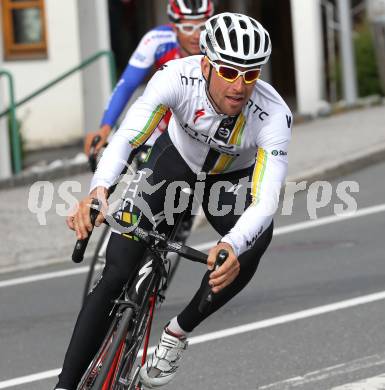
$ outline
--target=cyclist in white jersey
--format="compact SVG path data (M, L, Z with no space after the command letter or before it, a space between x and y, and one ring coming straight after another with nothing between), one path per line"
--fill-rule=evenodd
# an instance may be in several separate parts
M287 155L292 123L292 115L288 107L272 86L258 79L262 65L267 62L271 53L271 44L268 32L255 20L242 14L225 13L209 18L199 39L204 55L171 61L154 75L141 98L134 103L104 154L92 181L90 195L80 202L79 210L67 220L68 226L75 231L78 239L85 238L92 229L89 217L89 205L95 196L107 206L107 190L116 182L129 153L148 139L169 108L173 113L168 132L161 135L155 143L140 183L147 181L156 191L143 192L133 199L125 199L117 216L126 221L128 216L139 216L139 226L167 233L172 229L172 222L153 218L167 212L167 189L177 181L182 181L193 190L202 181L205 185L201 198L202 207L210 224L220 233L222 238L209 252L208 267L212 269L217 253L224 248L229 252L228 258L218 270L206 273L197 292L185 308L166 325L156 350L140 371L141 382L150 389L167 383L175 376L182 353L187 347L187 336L206 318L221 307L243 289L254 275L261 258L271 241L273 229L273 216L277 208L280 188L286 177L288 160ZM118 228L111 236L107 251L106 266L101 280L88 297L79 316L65 360L59 387L69 390L73 389L98 348L109 325L108 314L111 310L111 303L117 295L144 252L143 245L129 237L121 235ZM212 305L207 313L200 313L198 306L208 281L214 294ZM238 190L244 194L243 203L239 209ZM100 214L95 225L100 225L104 217ZM144 203L147 208L139 209Z
M136 89L140 86L144 79L149 75L153 68L158 69L170 60L200 54L199 41L200 32L207 18L213 15L214 7L212 0L168 0L167 12L170 23L155 27L144 35L128 62L127 66L123 72L109 100L100 123L100 127L98 131L88 133L85 139L84 148L85 154L89 155L91 143L95 136L100 135L100 140L94 149L97 153L107 141L109 135ZM168 114L159 125L157 130L153 134L147 145L152 145L157 136L166 129L170 116Z

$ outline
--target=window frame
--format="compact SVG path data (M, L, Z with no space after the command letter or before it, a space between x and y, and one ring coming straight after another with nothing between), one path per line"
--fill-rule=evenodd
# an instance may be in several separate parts
M2 13L3 31L4 53L4 60L7 61L19 60L40 59L47 58L47 42L46 31L45 8L44 0L28 0L15 2L11 0L2 0ZM29 8L37 8L40 10L42 29L42 41L39 43L18 43L14 42L14 29L12 11L19 9L27 9Z

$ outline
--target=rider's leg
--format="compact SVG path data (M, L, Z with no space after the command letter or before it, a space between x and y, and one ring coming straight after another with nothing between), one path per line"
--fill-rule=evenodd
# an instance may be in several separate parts
M200 313L198 309L201 298L208 281L209 271L205 274L200 287L191 301L187 306L177 317L179 326L187 332L190 332L206 318L221 307L243 289L251 279L255 273L261 258L271 241L273 229L273 222L268 229L258 238L253 246L239 257L240 267L240 272L236 279L228 286L218 293L213 295L213 302L208 312L204 314ZM204 200L202 205L208 220L213 227L223 236L235 225L240 216L241 212L235 213L233 206L231 211L223 216L215 216L209 209L209 198L212 185L220 180L227 181L236 186L241 178L250 177L252 170L250 169L239 172L218 176L214 178L209 176L206 183ZM231 192L222 188L219 194L215 194L218 198L217 210L221 210L226 205L234 206L236 204L236 197L241 195L237 191ZM251 202L251 197L249 191L245 196L245 201L242 207L247 208Z
M131 270L135 269L136 259L141 258L145 250L142 244L113 233L108 244L106 258L106 264L101 278L95 287L88 296L79 314L65 358L62 371L59 377L59 382L57 386L68 389L75 389L83 374L101 344L113 318L109 314L113 306L113 300L117 298L130 275ZM131 256L126 256L128 252Z
M236 279L228 286L219 293L214 295L213 302L209 311L203 315L198 310L199 304L207 285L209 272L207 272L198 291L185 309L166 326L156 349L140 371L141 381L150 388L163 385L172 380L175 375L183 351L187 346L186 335L191 331L210 314L217 310L244 288L255 273L260 259L271 241L273 228L273 223L269 228L262 234L251 249L239 256L240 272ZM235 224L243 210L235 214L234 209L226 215L216 216L208 211L209 205L214 206L210 199L210 195L218 197L217 211L225 205L236 205L236 192L227 192L223 189L218 193L211 194L211 187L220 180L227 181L236 186L241 178L249 179L252 169L225 175L207 176L202 206L210 223L223 237ZM249 193L245 193L244 210L250 203L251 199Z

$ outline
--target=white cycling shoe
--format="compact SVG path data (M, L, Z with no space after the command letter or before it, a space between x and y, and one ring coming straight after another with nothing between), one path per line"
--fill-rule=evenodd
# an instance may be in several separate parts
M142 367L140 371L140 382L146 387L150 389L162 386L170 382L174 377L178 368L177 362L179 361L182 355L183 351L187 349L188 343L185 338L178 338L164 330L156 349L152 355Z

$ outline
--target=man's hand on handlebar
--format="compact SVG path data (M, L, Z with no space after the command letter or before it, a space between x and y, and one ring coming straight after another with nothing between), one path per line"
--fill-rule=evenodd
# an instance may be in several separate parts
M85 239L92 230L93 228L90 217L90 206L93 199L98 199L102 204L102 209L97 218L94 226L99 226L104 221L104 217L107 213L108 207L108 203L107 198L108 192L107 188L103 187L96 187L91 193L80 202L76 211L72 215L67 217L66 221L68 227L76 232L77 239L80 240Z
M231 245L227 243L220 243L212 248L209 253L207 264L209 269L212 270L219 251L223 249L228 251L228 256L224 263L218 269L213 271L210 275L209 284L212 288L212 293L217 293L225 287L232 283L239 273L240 269L240 265L238 259L235 254Z
M94 149L94 153L97 154L103 146L107 143L107 139L111 131L111 126L107 125L103 125L98 131L92 132L87 134L85 138L84 147L84 152L89 158L90 152L90 150L92 142L95 137L96 136L100 136L100 141L96 144Z

